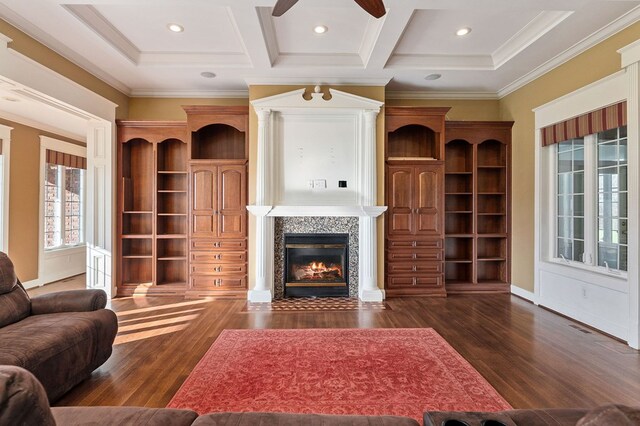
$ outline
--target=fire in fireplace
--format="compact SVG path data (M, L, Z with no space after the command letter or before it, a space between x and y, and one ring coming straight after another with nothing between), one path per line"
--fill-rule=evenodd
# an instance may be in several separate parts
M349 295L348 278L348 234L285 234L285 280L284 293L285 297L332 297Z

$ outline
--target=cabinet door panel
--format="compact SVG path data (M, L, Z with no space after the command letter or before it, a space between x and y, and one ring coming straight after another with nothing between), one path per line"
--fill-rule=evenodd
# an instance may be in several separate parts
M191 236L196 237L213 237L217 236L217 217L216 213L217 205L217 170L216 166L200 165L191 167Z
M216 221L217 217L213 214L207 213L203 214L197 213L193 213L191 219L192 227L191 232L192 236L197 237L207 237L212 236L216 234Z
M217 185L217 176L215 167L203 166L198 166L193 169L192 174L193 208L194 211L207 211L216 209L216 193L215 189Z
M441 165L416 167L415 182L416 191L415 195L416 205L416 234L423 235L442 235L443 210L442 205L444 198L442 191L443 181L443 169Z
M219 236L225 238L238 238L246 235L246 170L244 166L221 166L219 170L219 181L220 229Z
M389 184L388 188L389 212L389 216L388 235L409 235L413 233L414 221L412 212L413 210L413 200L414 186L413 171L412 167L389 167Z

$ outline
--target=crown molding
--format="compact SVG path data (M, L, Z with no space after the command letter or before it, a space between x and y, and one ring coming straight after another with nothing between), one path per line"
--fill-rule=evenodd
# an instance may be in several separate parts
M626 14L576 44L513 82L501 89L497 93L499 98L501 99L556 68L603 41L609 37L635 23L640 19L640 6L637 6Z
M495 69L498 69L540 38L556 27L575 12L572 11L544 11L539 14L517 33L491 54Z
M249 99L249 93L247 89L237 90L159 90L135 89L131 91L130 97L137 97L160 98L244 98Z
M64 44L60 43L31 23L13 12L6 6L0 4L0 16L11 25L23 32L44 46L95 77L123 94L128 96L130 93L130 88L125 84L120 81L98 67L81 55L68 48ZM3 38L8 42L13 41L4 35Z
M423 91L387 91L385 95L385 99L439 99L462 100L498 100L499 98L497 92L456 92L434 91L425 92Z

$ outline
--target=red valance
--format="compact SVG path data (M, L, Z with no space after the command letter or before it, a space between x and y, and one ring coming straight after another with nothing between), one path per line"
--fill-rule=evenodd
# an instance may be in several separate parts
M547 146L567 140L577 138L623 126L627 124L627 102L624 101L617 104L608 106L599 110L594 111L542 128L541 133L542 146Z
M46 162L52 164L60 165L68 167L84 169L87 169L86 158L79 156L74 155L60 152L53 150L46 150Z

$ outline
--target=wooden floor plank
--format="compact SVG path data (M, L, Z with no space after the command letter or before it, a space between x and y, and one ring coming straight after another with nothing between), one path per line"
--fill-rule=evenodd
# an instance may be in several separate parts
M608 403L639 404L640 386L640 354L622 343L594 331L587 333L571 326L577 323L510 295L478 295L441 298L399 298L386 300L391 309L376 311L285 312L242 312L245 300L186 300L179 298L125 298L113 300L112 307L117 313L123 328L111 358L87 380L68 393L57 405L132 405L164 407L188 375L222 330L256 328L401 328L432 327L440 334L486 378L514 408L551 407L592 407Z

